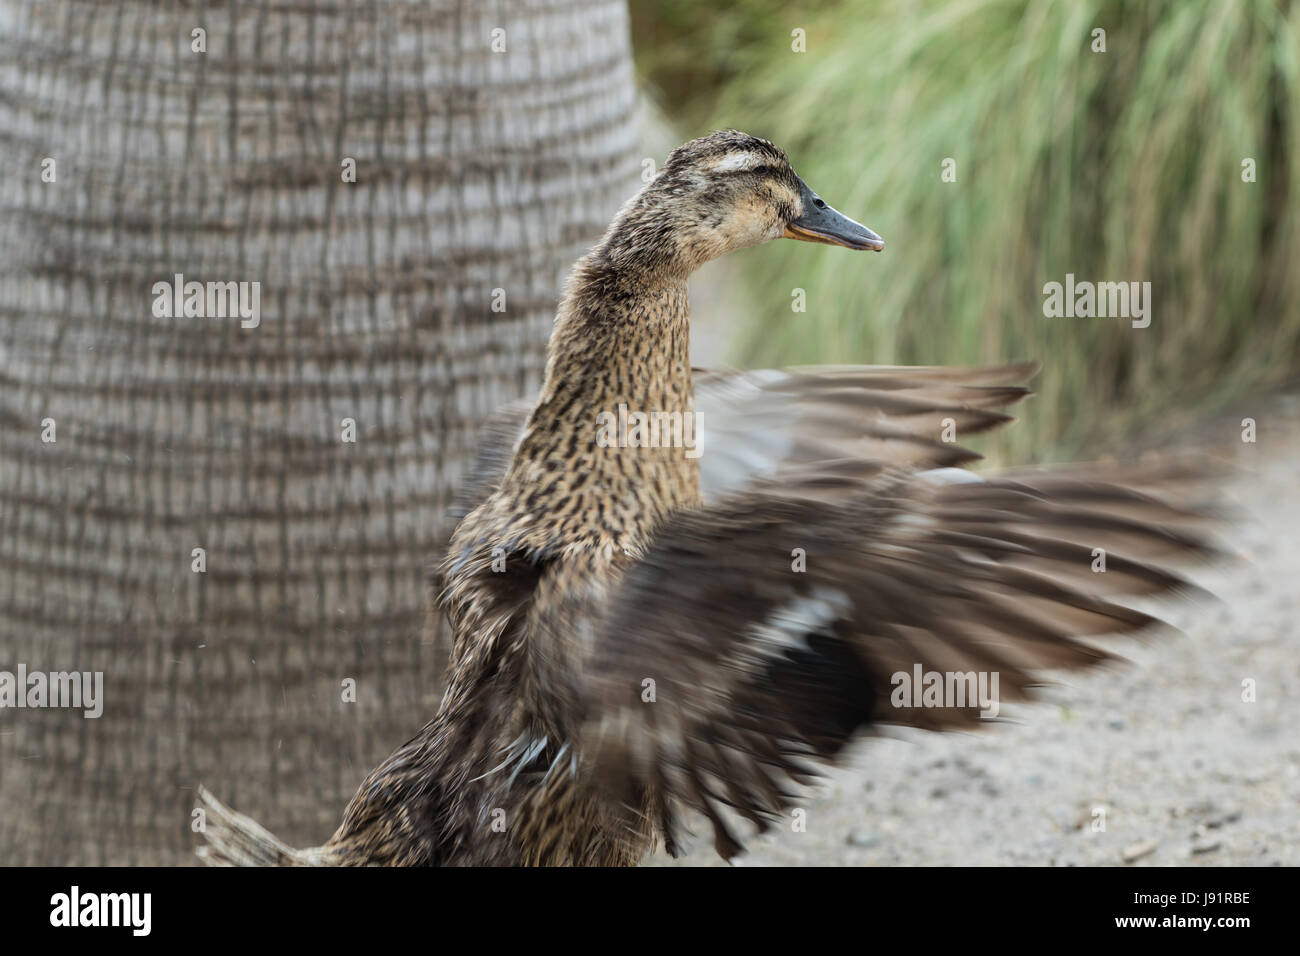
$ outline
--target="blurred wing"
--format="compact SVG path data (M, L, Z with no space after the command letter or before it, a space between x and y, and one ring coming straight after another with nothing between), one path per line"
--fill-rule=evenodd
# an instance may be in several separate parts
M847 459L863 459L902 469L921 470L960 465L980 457L954 443L940 440L946 427L952 427L959 441L1014 420L1000 409L1022 400L1030 391L1022 385L1038 370L1036 362L985 368L903 367L823 367L743 372L696 372L696 410L701 441L701 491L709 505L768 478L781 482L817 463Z
M981 724L980 701L921 707L914 697L892 700L901 673L998 674L997 701L1026 699L1040 669L1083 667L1107 659L1107 653L1080 638L1141 630L1157 619L1115 601L1118 596L1162 594L1186 585L1160 562L1213 552L1193 526L1203 515L1133 489L1142 481L1172 487L1179 475L1128 474L1102 481L1087 473L1031 473L965 484L887 472L865 480L864 493L829 505L821 493L747 494L719 507L677 516L627 576L599 620L587 678L588 717L579 744L584 761L614 806L649 808L673 852L676 802L697 808L712 821L718 853L727 858L742 849L719 812L725 806L764 829L791 804L790 784L810 782L812 761L830 762L859 728L879 722L936 729ZM1094 572L1095 548L1106 548L1106 571ZM651 685L655 702L642 700Z
M458 491L450 510L451 517L457 522L480 505L498 489L505 476L520 441L533 405L532 401L520 400L502 407L486 420L480 428L475 456L467 472L458 484Z

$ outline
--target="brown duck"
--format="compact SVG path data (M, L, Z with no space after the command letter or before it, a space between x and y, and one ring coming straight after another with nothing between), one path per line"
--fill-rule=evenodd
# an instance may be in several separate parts
M1002 702L1024 699L1042 669L1082 667L1109 657L1090 637L1145 629L1156 620L1113 599L1167 592L1185 583L1160 564L1210 549L1190 527L1198 514L1149 492L1173 490L1183 475L1149 468L1103 476L1079 469L976 477L955 467L978 457L943 439L945 428L969 436L1012 420L1000 409L1022 398L1032 365L986 369L849 367L749 373L706 373L690 368L687 278L708 260L783 236L862 250L884 249L877 234L833 210L800 179L782 151L766 140L727 130L681 145L572 272L557 316L542 393L531 407L505 410L489 430L469 500L440 568L440 603L454 634L447 690L434 719L365 778L333 836L321 847L295 850L208 795L207 860L212 863L307 865L636 864L660 841L675 854L683 809L704 814L723 857L739 852L735 817L765 829L785 816L819 764L833 762L855 735L885 722L933 728L980 724L983 701L950 698L937 705L896 693L902 673L996 673ZM1108 552L1105 574L1093 572L1097 547Z

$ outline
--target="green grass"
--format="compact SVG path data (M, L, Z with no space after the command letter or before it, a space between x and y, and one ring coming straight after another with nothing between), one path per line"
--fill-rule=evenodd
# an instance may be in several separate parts
M962 364L1031 357L1044 359L1033 407L991 450L1011 458L1096 454L1129 433L1158 430L1300 373L1300 123L1300 3L1181 0L1177 2L978 2L974 0L844 1L801 12L764 1L726 5L712 30L688 6L673 4L638 54L641 68L687 136L728 125L769 137L786 149L799 172L828 202L886 237L883 256L783 241L745 254L741 267L753 320L737 344L736 361L745 364L840 362ZM1124 319L1044 317L1043 285L1067 274L1093 281L1151 281L1152 326L1136 330ZM808 53L791 53L790 30L806 29ZM790 311L794 287L807 290L807 313ZM1108 52L1092 53L1090 32L1104 27ZM957 182L941 182L941 161L955 159ZM1255 159L1257 183L1243 183L1241 162Z

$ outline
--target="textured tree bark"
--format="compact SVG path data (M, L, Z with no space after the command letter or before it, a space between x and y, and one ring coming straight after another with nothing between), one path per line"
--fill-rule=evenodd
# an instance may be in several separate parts
M323 842L364 773L431 716L440 683L431 641L420 637L429 575L477 423L500 404L537 388L562 275L635 185L634 89L623 0L335 0L187 3L0 0L0 144L6 183L0 194L0 669L103 671L103 717L87 720L78 709L0 709L0 862L15 864L185 863L191 859L194 788L202 781L296 846ZM259 282L261 319L157 316L155 282Z

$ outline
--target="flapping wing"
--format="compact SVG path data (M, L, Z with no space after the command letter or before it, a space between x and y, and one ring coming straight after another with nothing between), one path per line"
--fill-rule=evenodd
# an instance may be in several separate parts
M503 406L485 421L479 431L474 457L467 472L458 483L458 492L450 509L450 516L458 522L485 501L500 485L506 474L533 406L530 401L520 400Z
M728 858L741 849L719 809L725 806L764 829L790 805L792 784L808 783L816 762L832 762L856 731L881 722L936 729L979 725L991 702L971 684L933 705L911 683L921 675L983 675L996 705L1027 698L1042 670L1091 666L1110 656L1090 638L1147 629L1156 619L1121 602L1127 595L1156 596L1187 586L1165 563L1214 552L1197 525L1206 513L1137 488L1173 489L1188 473L1146 469L1103 476L1083 471L1029 472L969 483L888 471L862 479L860 493L827 497L818 481L751 494L675 519L624 581L599 620L587 680L589 715L579 743L584 762L613 805L644 808L647 800L672 852L677 804L690 805L711 819L717 852ZM858 480L841 474L831 484Z
M948 428L959 442L1014 420L1002 410L1030 394L1023 384L1038 370L1036 362L983 368L827 366L781 370L696 372L696 410L702 435L701 491L710 505L765 480L785 481L818 463L848 459L871 460L902 469L921 470L960 465L980 457L943 435Z

